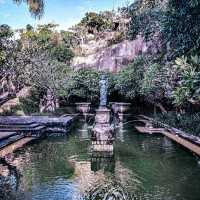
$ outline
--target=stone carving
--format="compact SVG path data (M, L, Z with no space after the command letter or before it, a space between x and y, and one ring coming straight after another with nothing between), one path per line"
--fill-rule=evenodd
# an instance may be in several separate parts
M47 92L46 96L45 94L43 98L43 99L40 100L40 103L39 106L41 114L43 112L53 112L57 109L55 108L59 108L59 102L57 98L54 97L56 96L54 96L52 91L48 89Z

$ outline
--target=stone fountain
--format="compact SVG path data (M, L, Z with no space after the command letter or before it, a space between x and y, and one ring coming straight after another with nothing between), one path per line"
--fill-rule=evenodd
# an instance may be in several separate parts
M120 123L122 123L127 120L127 118L131 115L127 113L130 109L131 105L131 103L119 102L113 102L112 105L112 109L115 115L115 117L116 115Z
M112 126L111 128L110 119L110 109L107 108L107 101L108 85L108 81L105 75L102 75L100 82L100 105L98 109L96 110L95 123L94 127L92 130L92 147L93 151L113 151L114 132Z
M87 115L88 117L91 107L91 103L86 102L83 102L79 103L75 103L76 107L76 109L80 114L84 116L83 120L86 121L87 119Z

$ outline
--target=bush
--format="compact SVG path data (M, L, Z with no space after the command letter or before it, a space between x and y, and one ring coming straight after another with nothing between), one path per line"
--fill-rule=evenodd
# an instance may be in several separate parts
M23 112L28 115L34 113L39 112L40 95L40 93L42 92L37 89L35 88L31 90L31 96L26 98L20 98L20 107Z
M134 62L125 68L120 71L115 77L115 89L118 90L119 94L123 96L128 99L132 99L139 95L140 95L141 90L142 86L142 82L144 77L144 73L145 65L147 61L145 57L141 56L140 56L136 58Z
M182 130L195 135L199 136L200 130L200 113L195 113L191 114L189 113L180 115L176 115L178 114L174 112L170 112L166 114L158 114L155 116L154 116L156 120L162 122L171 126Z
M178 80L173 93L174 100L174 104L178 106L182 106L192 100L199 102L200 102L200 73L199 68L200 64L200 60L198 56L195 56L190 58L186 58L188 57L177 58L174 66L177 72Z
M98 72L92 69L88 69L84 68L73 72L66 86L67 94L68 98L74 96L80 99L87 101L94 101L98 99L99 93L99 83L100 77Z
M65 62L65 63L70 61L74 56L74 54L72 50L70 48L63 44L61 44L57 46L52 49L52 53L54 58L55 58L60 62Z
M83 68L73 72L72 73L66 85L65 90L67 95L66 95L68 99L72 98L73 100L73 97L78 100L81 101L87 101L95 103L99 101L99 97L100 91L99 83L101 76L102 72L97 71L97 70L87 68ZM110 73L106 73L106 74L108 78L109 86L108 91L108 95L112 95L112 94L114 91L114 79L112 74Z

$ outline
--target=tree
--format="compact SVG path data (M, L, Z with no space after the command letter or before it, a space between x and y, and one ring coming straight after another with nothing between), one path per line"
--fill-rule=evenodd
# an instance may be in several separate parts
M43 49L35 49L30 51L29 52L29 61L25 67L23 77L27 80L27 84L39 89L39 90L43 91L44 96L43 97L42 103L44 110L49 111L55 111L58 99L59 96L65 94L65 85L68 84L68 78L70 75L71 69L64 64L60 62L53 58L52 57L48 51L44 51ZM50 110L48 109L51 108Z
M15 82L16 83L18 78L16 75L18 70L14 64L16 60L15 60L19 51L19 45L17 41L12 40L13 32L9 26L7 25L1 25L0 28L0 81L2 88L3 94L5 91L5 86L8 93L12 91L12 93L16 92L15 89L13 82Z
M41 18L43 16L44 10L44 0L13 0L15 3L20 4L23 2L27 3L27 4L29 8L29 10L32 16L33 15L34 17Z
M166 9L162 24L162 30L163 36L165 43L168 43L169 47L169 57L175 58L184 55L188 55L192 54L199 53L200 45L200 36L199 38L200 30L199 24L200 16L200 12L199 14L200 6L200 2L195 0L182 1L172 0L168 0L168 5Z
M1 39L5 38L9 38L13 36L13 32L9 26L5 24L1 24L3 25L0 25L0 37Z
M104 12L97 14L99 13L92 12L88 12L90 13L86 13L85 17L81 20L80 25L82 25L89 29L87 30L92 33L92 32L94 33L95 31L99 32L104 30L107 29L112 28L113 23L112 19L113 15L113 13L109 12Z
M67 85L66 86L66 90L68 94L67 97L69 98L74 96L75 97L84 100L88 101L93 102L97 100L99 96L99 84L100 76L98 72L96 70L83 68L73 72Z

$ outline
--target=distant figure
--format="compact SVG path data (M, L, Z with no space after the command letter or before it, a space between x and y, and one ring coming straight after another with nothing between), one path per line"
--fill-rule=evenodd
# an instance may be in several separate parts
M108 80L105 75L102 75L100 82L100 106L102 107L106 107L107 105L107 101L108 87Z

